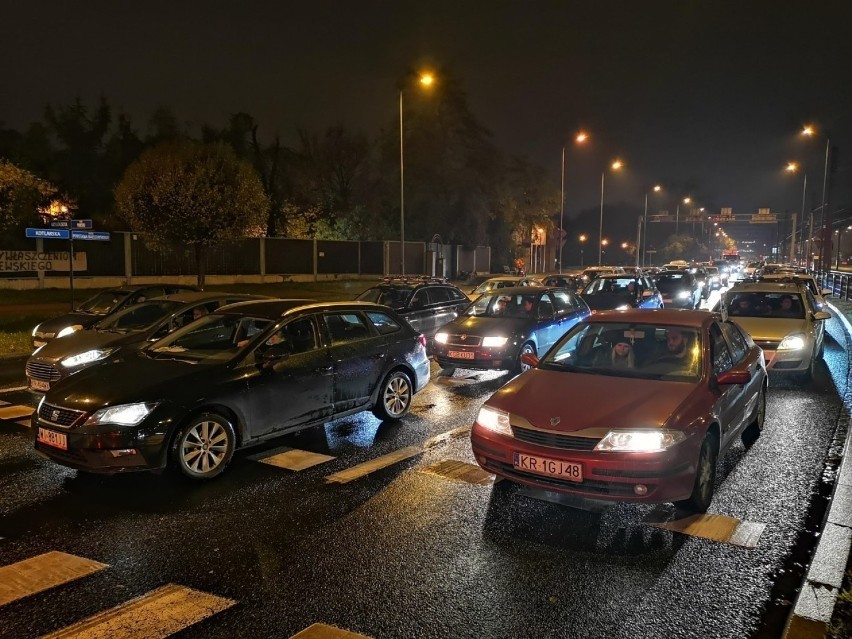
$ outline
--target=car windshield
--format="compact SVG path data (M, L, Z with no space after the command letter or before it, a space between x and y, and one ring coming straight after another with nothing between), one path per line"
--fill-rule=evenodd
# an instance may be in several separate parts
M110 312L127 297L128 293L124 291L104 291L84 301L78 308L79 311L100 315L106 314Z
M584 294L626 293L630 293L634 291L636 286L636 282L634 278L624 277L626 278L599 278L592 281L584 291Z
M697 328L654 324L642 324L586 322L577 325L562 338L544 357L539 364L539 368L548 370L672 381L697 381L702 371L702 351Z
M730 316L739 317L759 317L797 319L804 319L805 315L802 295L795 293L750 292L736 292L727 296L727 311Z
M508 294L495 293L482 295L467 308L464 314L468 316L496 317L505 318L516 318L520 319L532 317L537 295L524 293Z
M360 294L356 299L362 301L372 302L385 305L397 310L405 308L411 296L413 289L405 287L390 287L378 286L369 289Z
M273 324L271 320L264 318L257 318L243 315L214 313L204 316L151 345L147 351L149 356L155 358L171 358L196 362L213 362L227 361L250 346L254 342L254 338Z
M180 302L161 300L141 303L122 310L101 320L94 325L97 330L124 332L142 330L152 326L168 316L181 306Z

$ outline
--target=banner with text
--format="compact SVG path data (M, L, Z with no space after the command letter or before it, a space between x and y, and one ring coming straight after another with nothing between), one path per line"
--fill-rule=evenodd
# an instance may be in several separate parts
M12 250L0 250L0 272L69 271L70 254L66 251L54 252L47 252ZM87 271L87 260L86 253L75 251L74 260L74 271Z

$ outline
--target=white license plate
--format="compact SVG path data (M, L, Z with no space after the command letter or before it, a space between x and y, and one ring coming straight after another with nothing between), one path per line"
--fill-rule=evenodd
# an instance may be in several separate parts
M468 359L473 360L475 357L475 353L471 351L452 351L452 350L447 353L448 357L460 359Z
M45 381L30 379L30 385L31 389L39 391L50 391L50 383Z
M39 427L38 430L38 441L48 445L63 450L68 450L67 439L67 434L57 432Z
M47 342L36 340L34 340L33 343L34 347L37 348L38 348L45 345L46 343Z
M513 464L516 469L559 478L570 481L579 482L583 482L582 465L578 463L550 459L514 452Z

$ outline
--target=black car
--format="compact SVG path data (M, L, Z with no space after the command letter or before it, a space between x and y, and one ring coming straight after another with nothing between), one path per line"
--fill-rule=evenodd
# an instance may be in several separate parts
M57 337L61 337L90 326L107 315L150 298L188 291L198 291L198 287L173 284L156 284L154 285L128 285L100 292L79 305L74 311L38 324L32 331L32 344L35 349Z
M661 294L653 283L644 276L621 274L623 275L602 275L591 281L581 294L582 298L592 310L625 310L629 308L644 308L651 309L663 307L663 300Z
M44 396L32 418L36 451L65 466L92 472L114 473L124 471L158 469L172 464L189 478L206 479L221 474L238 448L364 410L371 410L382 420L397 421L409 411L413 395L428 384L430 372L424 338L388 307L362 302L315 302L304 300L275 300L234 303L195 321L120 362L104 361L59 382Z
M54 340L36 350L27 361L25 370L30 390L44 392L50 390L51 385L66 377L107 358L115 358L126 355L128 351L135 351L202 316L214 311L224 305L254 299L269 299L262 296L193 291L188 291L156 298L127 307L103 318L88 328Z
M660 273L656 279L656 285L662 296L665 307L693 309L699 308L702 297L702 287L688 270L667 270Z
M481 296L471 304L459 318L441 328L435 336L434 356L439 365L446 370L457 368L487 370L492 369L518 371L525 370L528 366L521 361L522 354L528 353L541 355L577 322L590 315L590 310L582 299L566 289L549 287L514 287L499 289Z
M416 330L431 340L439 327L453 320L469 305L470 301L466 295L455 286L437 278L388 278L382 283L370 288L358 295L357 300L374 302L388 306L396 311L400 315Z

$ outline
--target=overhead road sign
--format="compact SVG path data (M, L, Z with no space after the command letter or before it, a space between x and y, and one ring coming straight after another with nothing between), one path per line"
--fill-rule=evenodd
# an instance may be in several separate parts
M101 231L83 231L71 230L71 239L85 241L110 241L110 233Z
M69 239L70 235L70 231L66 229L27 228L26 227L25 234L26 238L47 239Z
M75 229L93 229L93 221L90 219L74 219L70 221L70 228Z
M51 220L50 225L53 228L70 228L70 220L66 219L62 219L60 220Z

